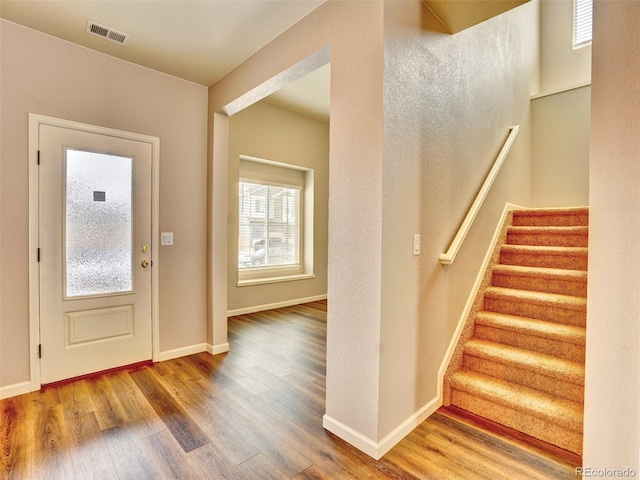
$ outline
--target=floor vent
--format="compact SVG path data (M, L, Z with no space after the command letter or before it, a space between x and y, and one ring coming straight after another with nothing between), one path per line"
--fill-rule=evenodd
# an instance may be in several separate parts
M118 31L106 26L97 23L91 20L88 20L86 32L103 38L118 44L122 45L126 45L129 38L129 35Z

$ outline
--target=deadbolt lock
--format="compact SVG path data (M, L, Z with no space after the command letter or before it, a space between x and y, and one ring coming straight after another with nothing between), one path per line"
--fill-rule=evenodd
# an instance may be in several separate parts
M147 253L148 251L148 247L147 245L143 245L141 248L142 253Z

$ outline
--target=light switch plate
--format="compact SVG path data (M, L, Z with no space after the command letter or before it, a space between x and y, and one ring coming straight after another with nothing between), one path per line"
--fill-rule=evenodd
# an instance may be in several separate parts
M173 232L162 232L161 235L161 245L167 246L169 245L173 245Z

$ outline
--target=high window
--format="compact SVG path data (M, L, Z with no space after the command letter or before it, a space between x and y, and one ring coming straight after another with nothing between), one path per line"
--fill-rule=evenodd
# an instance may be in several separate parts
M593 6L593 0L574 0L573 31L573 48L575 49L590 45L591 45L592 41Z

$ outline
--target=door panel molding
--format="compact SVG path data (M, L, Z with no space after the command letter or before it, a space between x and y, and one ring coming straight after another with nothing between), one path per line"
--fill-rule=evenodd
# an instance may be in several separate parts
M134 326L133 305L124 305L77 312L67 312L65 315L65 327L67 331L65 338L65 348L69 348L77 345L82 345L99 341L107 341L113 338L118 338L124 336L132 336L134 333Z
M39 268L39 171L38 167L39 131L41 125L46 125L147 143L151 145L151 219L152 227L151 234L154 245L159 246L159 156L160 139L156 137L41 115L30 113L29 118L29 295L30 375L30 391L39 390L41 386L39 348L40 340L40 291ZM159 248L153 248L151 252L152 267L151 272L152 361L156 362L159 358L159 269L160 265Z

